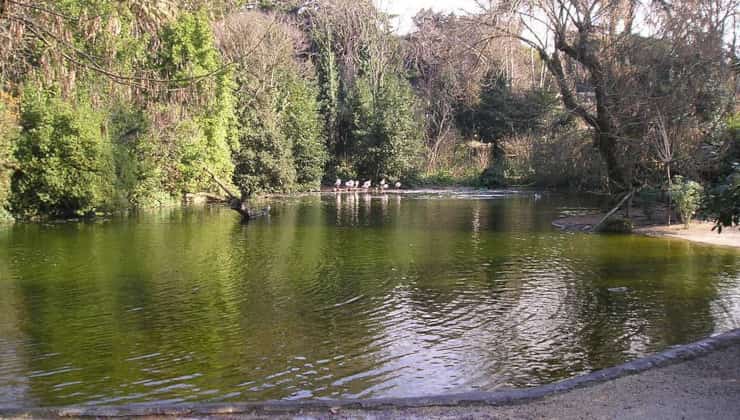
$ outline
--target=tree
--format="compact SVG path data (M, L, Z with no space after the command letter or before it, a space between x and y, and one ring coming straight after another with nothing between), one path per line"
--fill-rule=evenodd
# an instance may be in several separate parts
M218 42L223 55L235 63L234 73L237 97L238 132L233 154L235 164L234 183L239 187L243 200L261 192L287 192L299 189L314 189L318 187L326 154L324 144L319 140L321 132L316 95L311 68L304 62L296 58L296 51L301 51L307 44L300 31L278 16L257 12L233 14L217 25Z
M215 188L205 171L206 167L221 179L230 179L234 167L231 158L232 141L236 124L234 110L233 80L229 71L218 72L223 66L222 58L217 48L209 19L204 10L197 13L183 13L174 21L164 27L161 37L162 46L158 59L158 65L164 78L170 81L173 92L167 92L161 97L184 116L174 126L174 132L178 135L173 138L171 154L174 165L166 165L170 169L168 177L178 181L173 187L182 192L200 191ZM192 82L193 77L202 74L215 75Z
M636 77L634 60L643 42L637 32L636 17L642 15L656 15L651 24L657 37L671 45L673 51L699 53L699 57L706 66L684 66L680 80L674 77L669 81L682 86L672 90L684 96L684 103L692 104L694 113L702 113L707 84L697 84L698 72L710 72L713 76L725 60L721 43L729 20L737 5L734 0L714 0L707 2L657 2L655 7L633 0L529 0L513 4L493 2L479 22L490 26L499 36L517 39L536 50L556 81L564 107L592 130L594 145L599 151L607 167L610 181L621 189L632 189L638 168L632 158L643 154L634 152L642 150L641 140L646 135L645 113L661 98L651 95L656 89L644 89L653 81ZM639 124L634 124L636 115Z
M326 177L345 176L366 178L395 177L407 176L418 163L418 152L421 139L417 125L410 124L416 111L416 104L405 75L399 42L392 33L388 18L369 1L329 0L307 10L304 27L312 42L312 51L316 57L320 83L323 115L327 134L330 159L326 172Z
M384 178L399 179L411 176L417 165L421 144L420 127L415 121L414 105L415 98L407 82L395 75L386 75L378 89L373 91L370 82L363 78L357 81L354 129L353 134L357 141L355 152L357 156L357 172L366 178L379 179Z
M296 171L296 182L299 190L316 190L320 189L325 164L327 160L326 144L323 137L324 131L322 127L317 98L318 94L316 87L310 82L300 79L295 79L287 82L286 88L288 100L285 111L283 127L283 132L286 138L292 139L292 148L293 161Z

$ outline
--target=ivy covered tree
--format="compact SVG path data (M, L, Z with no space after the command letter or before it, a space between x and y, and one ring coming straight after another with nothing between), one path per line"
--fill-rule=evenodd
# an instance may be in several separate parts
M221 53L235 64L233 72L237 99L235 105L238 121L232 155L235 166L233 180L244 199L263 192L286 192L319 188L327 153L319 114L318 93L314 84L314 73L310 64L296 57L296 48L304 43L304 35L295 27L277 17L257 12L246 12L233 15L219 24L217 30Z
M207 171L228 180L233 174L231 155L235 125L235 99L232 92L234 86L231 73L225 68L220 54L216 47L210 20L204 10L197 13L183 13L173 22L164 28L161 38L162 46L159 58L163 76L170 80L170 88L175 92L166 94L166 99L187 117L176 124L174 130L178 135L173 138L174 142L171 156L175 157L173 164L168 166L170 179L178 179L177 186L183 193L215 188Z

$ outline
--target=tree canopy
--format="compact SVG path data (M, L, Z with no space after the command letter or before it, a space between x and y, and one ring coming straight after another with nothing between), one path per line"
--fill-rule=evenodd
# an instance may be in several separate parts
M653 2L630 0L578 0L489 2L476 13L460 16L423 10L413 19L417 30L401 37L392 30L391 19L370 0L188 1L41 0L33 2L0 1L0 36L7 47L0 50L0 202L4 217L60 216L160 205L194 192L218 192L222 181L239 190L243 198L265 193L315 190L335 179L402 180L406 183L533 184L608 190L615 194L651 186L667 191L673 174L706 184L704 212L724 224L736 223L737 120L738 65L736 0Z

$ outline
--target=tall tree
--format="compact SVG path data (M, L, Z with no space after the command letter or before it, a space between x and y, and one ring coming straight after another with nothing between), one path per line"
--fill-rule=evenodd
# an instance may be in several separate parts
M726 24L737 4L734 0L713 0L700 3L712 5L695 10L687 5L692 1L671 2L655 2L658 7L635 0L528 0L516 3L504 2L492 2L479 22L493 28L497 35L519 40L537 51L556 81L564 107L583 121L593 132L593 139L607 167L611 182L624 190L630 188L635 181L635 168L630 161L634 151L631 146L640 142L646 131L636 134L632 126L635 107L623 108L627 104L648 104L659 98L648 96L656 90L641 91L646 85L634 84L634 56L630 53L641 47L642 42L637 17L657 13L662 16L644 27L654 29L657 37L673 45L700 47L699 40L712 40L711 47L701 49L718 63L726 61L721 43ZM692 95L687 101L695 106L694 112L700 112L698 100L702 95L702 88L684 91ZM713 32L713 36L683 36L691 33L698 35L697 28ZM681 79L691 88L690 82L696 74ZM509 30L511 21L516 23L515 30ZM693 23L681 26L680 21Z

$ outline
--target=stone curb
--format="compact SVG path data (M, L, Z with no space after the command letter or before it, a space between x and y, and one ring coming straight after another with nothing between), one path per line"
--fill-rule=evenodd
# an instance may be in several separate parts
M740 344L740 329L737 329L690 344L676 346L662 352L612 367L551 384L530 388L505 390L489 392L473 392L422 397L343 400L274 401L246 403L202 403L165 405L145 404L137 404L118 406L43 408L0 408L0 417L124 417L157 416L191 417L222 416L245 414L261 415L298 413L305 411L333 412L337 409L354 409L369 410L413 408L436 406L448 406L484 405L493 406L518 404L635 374L704 356L714 351Z

